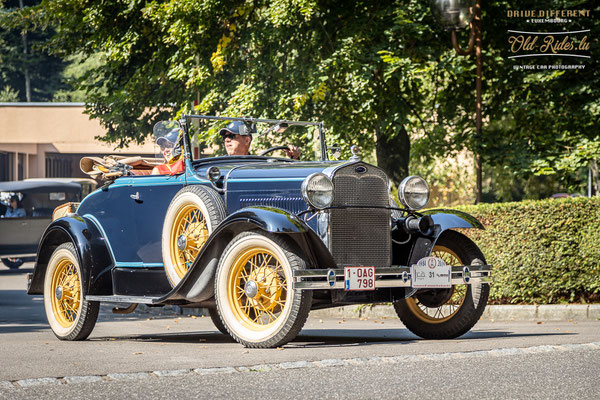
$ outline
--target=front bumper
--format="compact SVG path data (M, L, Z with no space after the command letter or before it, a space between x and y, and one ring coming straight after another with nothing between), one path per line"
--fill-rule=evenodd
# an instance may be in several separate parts
M298 270L293 271L293 289L304 290L333 289L344 289L344 268L337 269L320 269ZM412 284L410 271L410 267L404 266L392 266L375 268L375 288L389 288L400 287L411 288ZM492 265L471 265L467 266L451 266L452 275L451 279L452 285L473 284L483 283L488 284L492 281L491 274Z

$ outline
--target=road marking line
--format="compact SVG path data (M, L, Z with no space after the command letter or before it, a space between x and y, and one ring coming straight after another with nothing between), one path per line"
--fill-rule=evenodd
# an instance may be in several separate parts
M294 362L286 362L280 363L275 365L282 369L289 369L310 368L315 366L315 365L307 361L298 361Z
M163 370L153 371L152 373L160 377L182 376L188 374L192 371L189 369L182 369L178 370Z
M540 354L555 352L564 352L584 350L600 350L600 342L590 342L592 343L553 345L544 345L521 348L500 348L467 352L452 352L413 355L381 356L341 359L328 359L313 361L305 361L285 362L274 364L263 364L251 366L246 366L165 370L146 372L124 373L112 373L105 375L69 376L56 378L52 377L5 381L0 381L0 392L43 385L57 385L136 380L186 376L194 374L207 375L241 373L268 372L275 370L285 370L315 368L334 368L342 366L361 366L386 363L393 364L410 363L430 361L443 361L461 359L488 357L503 357L519 355Z
M17 389L11 381L0 381L0 389L3 390L8 390Z
M148 379L152 376L147 372L138 372L134 373L111 373L106 375L110 380L121 381L140 380L144 379Z
M220 367L216 368L198 368L193 370L193 372L202 375L208 375L226 373L230 374L231 373L238 373L238 371L233 367Z
M61 384L61 382L56 378L47 377L45 378L25 379L16 381L16 383L21 387L25 387L23 388L30 387L44 385L48 385L53 384L51 385Z
M86 383L90 383L103 381L103 380L102 376L96 375L91 375L87 376L68 376L63 378L65 382L65 383L69 384Z

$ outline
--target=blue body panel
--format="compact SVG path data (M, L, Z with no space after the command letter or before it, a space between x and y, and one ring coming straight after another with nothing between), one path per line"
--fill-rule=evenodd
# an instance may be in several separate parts
M172 198L185 185L185 175L178 176L149 176L127 177L120 178L106 188L100 189L86 197L78 209L78 214L94 222L102 232L114 258L116 265L121 267L150 266L163 267L161 252L161 238L165 214ZM132 195L139 196L139 200L133 200Z
M308 206L302 197L301 186L305 178L311 174L322 171L327 168L340 162L266 162L242 165L231 170L225 179L227 212L230 214L247 207L262 206L279 208L293 214L297 214L308 209ZM316 220L312 219L309 223L312 229L316 231Z

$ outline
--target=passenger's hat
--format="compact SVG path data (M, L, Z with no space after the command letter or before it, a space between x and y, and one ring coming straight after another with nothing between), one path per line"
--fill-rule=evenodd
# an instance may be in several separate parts
M242 121L233 121L224 128L219 131L220 135L223 136L229 133L236 134L244 136L250 136L256 132L256 126L253 124L247 124Z
M163 146L169 143L173 145L177 142L178 137L180 133L180 129L176 128L171 131L167 135L159 137L156 142L159 146Z

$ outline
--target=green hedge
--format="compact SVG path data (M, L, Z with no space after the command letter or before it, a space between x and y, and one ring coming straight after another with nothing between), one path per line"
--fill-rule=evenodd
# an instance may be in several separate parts
M485 231L470 229L464 231L482 250L489 264L494 266L494 282L491 289L491 303L535 303L542 304L572 302L600 302L600 197L588 198L581 197L568 199L531 201L463 206L457 208L478 218L487 227Z

